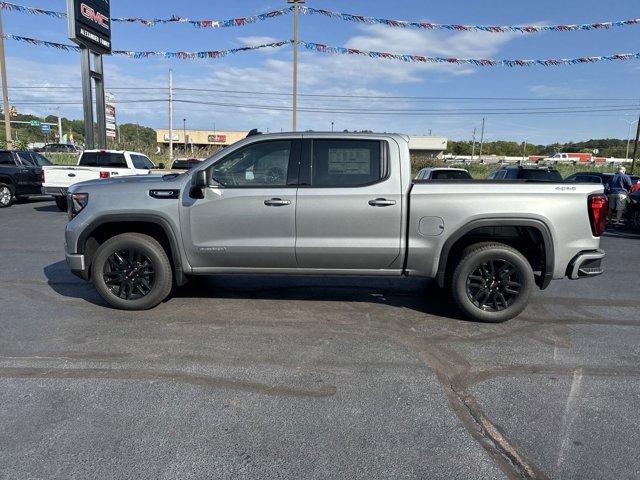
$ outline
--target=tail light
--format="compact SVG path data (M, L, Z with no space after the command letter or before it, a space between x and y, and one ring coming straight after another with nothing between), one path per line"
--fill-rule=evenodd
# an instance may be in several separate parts
M110 178L110 172L106 171L102 171L100 172L99 173L99 178L102 179Z
M39 173L39 183L44 183L45 181L45 172L42 168Z
M592 232L594 236L600 236L605 232L608 209L608 199L606 195L602 194L595 194L588 197L589 216L591 225Z

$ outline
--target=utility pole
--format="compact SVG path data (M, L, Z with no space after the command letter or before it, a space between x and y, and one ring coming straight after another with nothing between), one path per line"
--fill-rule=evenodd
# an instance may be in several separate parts
M523 155L522 159L524 162L526 155L526 150L528 138L525 138L524 140L523 151Z
M627 142L625 159L628 160L629 158L630 145L631 137L631 128L633 124L637 122L636 120L632 121L624 120L628 125L628 129Z
M482 121L481 134L480 147L479 158L482 163L482 153L484 140L485 122L485 117L483 117Z
M187 155L187 144L186 125L186 118L183 118L183 127L184 145L184 153L186 157Z
M639 144L640 138L640 117L639 117L636 134L634 147L633 154L633 158L631 168L631 174L635 173L634 172L635 162Z
M172 68L169 71L169 161L172 162L173 158L173 83Z
M471 160L473 160L475 155L476 136L477 128L474 127L472 141L472 151Z
M293 14L293 61L292 84L292 131L297 131L297 83L298 55L298 35L299 13L299 4L304 2L306 0L288 0L288 3L293 3L294 7Z
M6 145L7 149L13 149L13 144L11 136L10 111L8 92L8 84L5 59L4 37L1 11L0 14L0 74L2 77L2 85L3 105L5 125Z
M58 113L57 117L58 123L57 127L58 129L58 143L62 143L62 135L63 137L62 128L62 124L60 111L60 107L58 105Z

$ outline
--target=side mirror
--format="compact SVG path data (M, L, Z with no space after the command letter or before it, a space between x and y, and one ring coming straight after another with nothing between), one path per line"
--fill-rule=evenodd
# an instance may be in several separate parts
M199 170L194 173L192 180L192 185L190 191L190 197L196 199L204 199L204 194L203 189L207 187L207 174L206 170Z
M193 187L202 188L206 188L208 185L207 178L207 174L206 170L199 170L197 171L196 171L193 177L192 183Z
M165 164L161 162L161 163L158 164L158 168L161 169L165 170L163 169L165 169Z

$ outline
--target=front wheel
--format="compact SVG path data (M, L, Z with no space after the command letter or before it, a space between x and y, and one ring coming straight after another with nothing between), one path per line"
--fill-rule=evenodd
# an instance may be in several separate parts
M478 243L466 248L452 276L451 290L454 300L465 315L475 320L485 322L501 322L514 318L526 308L535 283L533 271L527 259L517 250L507 245L499 243Z
M123 310L145 310L156 306L168 296L172 287L172 268L164 248L154 239L146 235L137 233L125 233L111 238L102 244L98 249L93 260L91 274L93 283L100 296L112 306Z
M56 196L54 197L57 208L61 211L67 211L67 198L64 196Z

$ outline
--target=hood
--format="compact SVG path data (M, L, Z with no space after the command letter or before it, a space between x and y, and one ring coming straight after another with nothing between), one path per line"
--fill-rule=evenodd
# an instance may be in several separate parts
M164 174L150 174L146 175L139 175L131 176L113 177L106 179L97 179L76 183L69 188L69 192L72 193L79 191L88 187L95 188L110 187L136 184L147 185L154 184L165 185L168 183L175 183L178 177Z

